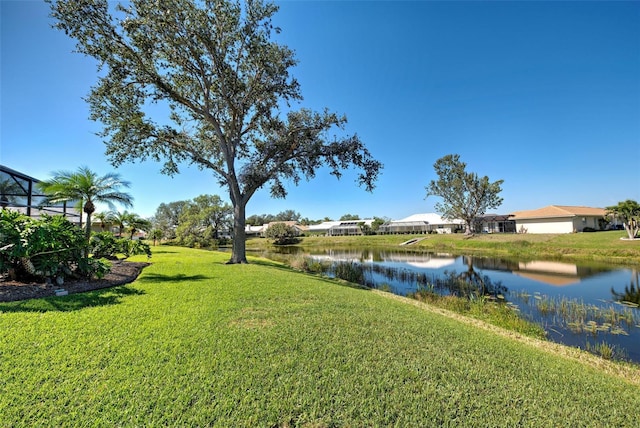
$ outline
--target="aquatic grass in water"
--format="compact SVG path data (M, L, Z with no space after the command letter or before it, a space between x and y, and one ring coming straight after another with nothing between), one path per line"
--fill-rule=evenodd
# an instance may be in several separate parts
M604 341L597 343L591 343L587 341L585 345L585 350L593 354L597 355L606 360L623 360L627 358L626 353L621 349L617 346L609 344Z
M612 304L608 306L599 306L588 304L578 299L569 299L565 297L553 298L545 295L535 294L534 299L529 305L536 309L541 316L554 322L558 325L568 329L574 333L586 333L596 337L599 333L607 333L615 335L628 335L630 329L637 327L640 322L640 315L635 309L620 305ZM519 293L513 293L514 298L521 299L526 305L530 302L526 299L521 298L528 295L524 292Z
M518 307L501 299L494 299L487 297L474 298L470 299L449 295L442 295L432 289L424 288L408 295L408 297L470 317L482 320L494 325L532 337L541 338L546 338L546 333L541 326L527 320L520 316Z
M361 285L365 285L364 278L364 271L361 264L354 262L337 262L333 268L335 277L342 279L346 281Z

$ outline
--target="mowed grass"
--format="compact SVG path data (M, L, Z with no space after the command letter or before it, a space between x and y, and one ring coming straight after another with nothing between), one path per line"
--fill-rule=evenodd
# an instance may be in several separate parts
M510 337L444 315L416 302L380 293L342 286L330 280L294 272L270 261L253 259L250 265L225 265L229 254L168 247L154 249L153 262L133 284L71 296L0 304L0 425L8 426L428 426L637 426L640 406L640 370L626 366L623 377Z

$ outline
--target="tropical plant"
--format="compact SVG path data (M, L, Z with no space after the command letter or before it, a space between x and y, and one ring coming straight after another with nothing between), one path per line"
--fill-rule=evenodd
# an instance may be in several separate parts
M45 195L44 203L77 202L77 208L87 214L85 235L88 241L91 233L91 217L96 209L95 203L106 203L111 209L115 209L114 202L126 206L132 206L133 199L130 194L120 191L121 187L129 187L129 182L122 180L119 174L109 173L103 176L99 176L84 165L75 172L65 171L55 171L52 179L43 181L36 184Z
M123 232L126 228L129 221L134 214L126 210L122 211L123 212L117 211L112 212L112 220L114 225L118 227L118 237L121 237Z
M88 244L82 231L62 216L51 216L45 215L40 219L35 219L13 211L0 210L0 239L2 243L0 250L0 272L6 272L15 279L32 278L48 278L60 282L66 277L75 276L90 277L95 275L101 278L109 269L109 264L96 258L88 257Z
M129 239L132 240L136 232L141 231L149 231L152 227L152 223L148 220L139 216L138 214L132 213L129 217L127 222L126 227L129 233Z
M134 255L146 255L151 258L151 251L149 245L142 241L116 237L112 232L99 232L92 235L90 242L90 250L94 258L104 258L112 260L116 260L121 256L127 258Z
M616 206L610 206L606 208L606 216L612 219L621 221L627 233L629 239L633 239L640 236L640 204L632 199L619 202Z
M449 220L460 219L464 221L466 226L465 235L471 235L471 226L475 218L485 214L488 209L496 208L501 205L503 199L498 196L501 191L502 180L498 180L492 183L487 176L480 177L475 173L466 172L466 163L460 161L460 156L456 154L449 154L435 161L434 168L439 180L432 180L426 188L427 192L426 197L433 196L441 196L442 202L435 203L435 208L444 218Z
M99 212L94 214L94 220L95 222L99 222L100 226L102 232L104 232L108 229L106 228L110 226L114 223L114 213L110 211L106 211L104 212Z
M303 178L312 179L320 167L327 166L331 174L339 178L343 170L353 166L359 170L356 181L371 191L382 167L356 135L328 135L331 129L344 129L347 118L327 110L320 113L303 108L297 111L290 108L291 102L303 100L299 84L289 73L297 62L291 49L272 40L274 32L281 31L272 25L272 17L278 9L276 5L258 0L248 2L176 0L170 2L140 1L112 7L107 0L50 0L54 25L76 40L78 52L95 58L102 70L87 99L93 120L102 122L107 154L114 165L148 158L164 160L163 173L177 174L179 162L187 162L213 173L228 190L234 210L234 239L230 263L246 263L245 221L246 205L258 189L269 186L272 197L286 197L285 180L297 184ZM172 110L168 120L154 120L145 110L149 103L164 103Z

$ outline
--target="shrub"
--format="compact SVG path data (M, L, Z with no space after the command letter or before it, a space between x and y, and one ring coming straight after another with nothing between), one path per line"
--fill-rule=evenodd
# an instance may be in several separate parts
M90 241L90 250L94 257L111 259L113 260L117 259L117 254L121 252L121 242L124 238L116 238L114 234L110 232L100 232L92 234Z
M151 253L150 246L146 243L142 241L116 237L112 232L99 232L92 235L90 242L90 249L94 258L104 258L112 260L116 260L120 254L127 258L133 255L146 255L151 258Z
M272 239L274 244L279 245L291 244L298 242L297 234L297 230L292 226L290 226L284 223L275 223L268 227L265 233L265 237Z
M34 219L22 214L3 209L0 213L0 241L2 245L0 249L0 273L8 273L13 279L47 278L60 280L65 277L75 276L90 277L95 275L100 276L108 272L108 265L95 259L89 259L89 246L82 231L62 216L51 216L45 215L40 219Z

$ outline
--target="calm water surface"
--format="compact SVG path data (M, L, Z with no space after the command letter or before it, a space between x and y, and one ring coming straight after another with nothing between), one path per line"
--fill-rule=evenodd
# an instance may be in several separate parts
M374 287L384 287L397 294L406 295L425 287L424 282L425 278L432 284L436 278L461 278L489 285L488 289L519 311L524 317L542 325L551 340L568 345L583 348L603 343L614 346L618 354L629 360L640 363L640 294L639 282L640 270L628 267L600 265L585 265L547 261L518 261L443 254L369 250L340 249L306 250L288 248L287 252L333 262L355 262L363 264L367 283ZM443 294L465 294L451 287L430 287L434 291ZM552 305L559 309L552 311L547 310Z

